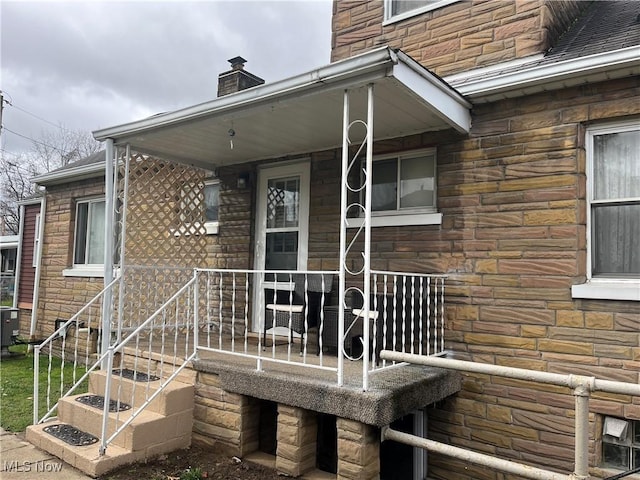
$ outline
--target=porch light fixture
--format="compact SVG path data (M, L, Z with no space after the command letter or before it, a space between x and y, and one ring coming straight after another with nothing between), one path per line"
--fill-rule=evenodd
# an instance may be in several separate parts
M239 189L243 189L248 187L249 185L249 173L245 172L240 174L239 175L237 179L237 188Z

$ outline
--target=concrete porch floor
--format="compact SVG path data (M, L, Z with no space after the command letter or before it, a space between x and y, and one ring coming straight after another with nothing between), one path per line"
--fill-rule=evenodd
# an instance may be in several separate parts
M315 331L310 331L306 355L300 356L300 340L296 338L290 346L287 337L276 337L275 349L272 345L273 337L268 336L266 346L259 350L257 334L250 334L247 339L246 349L244 342L237 339L232 347L230 336L222 335L222 351L210 350L207 345L217 349L220 345L218 334L208 342L206 336L200 332L198 353L192 366L194 370L220 375L221 387L226 391L353 420L366 424L382 427L405 415L457 393L461 388L461 377L459 373L442 369L402 364L382 368L383 361L374 372L369 372L369 389L365 392L362 388L363 361L344 360L343 385L338 385L337 367L338 361L335 351L316 355ZM151 353L151 358L166 365L174 359L174 338L169 336L170 341L163 347L160 335L154 335L150 342L145 339L138 346L138 354L148 358L149 351L162 353ZM185 341L175 343L178 358L189 350ZM260 354L263 369L257 371L257 358ZM135 350L129 347L125 352L132 355Z

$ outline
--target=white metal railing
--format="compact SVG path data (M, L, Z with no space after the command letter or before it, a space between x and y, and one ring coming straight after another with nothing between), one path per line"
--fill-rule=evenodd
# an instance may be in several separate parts
M526 478L542 480L585 480L589 478L588 452L589 446L589 398L592 392L598 391L624 395L640 396L640 385L629 383L596 379L588 376L560 374L458 360L448 358L430 357L382 350L381 355L383 359L496 376L561 386L570 388L575 399L575 415L574 444L575 460L574 471L568 475L507 460L396 431L386 427L381 432L382 440L392 440L421 448Z
M110 346L99 361L106 360L108 374L105 376L104 401L100 442L100 454L104 454L108 445L137 417L188 364L195 357L198 340L198 313L199 293L196 274L194 277L172 296L146 320L118 344ZM107 399L116 399L113 428L109 426L110 403ZM121 412L119 406L123 402L131 407ZM134 380L129 383L124 382L125 377Z
M200 296L199 327L201 331L199 347L204 350L248 358L255 360L257 369L262 370L264 362L290 364L331 371L335 371L337 367L328 365L325 349L333 347L337 349L337 309L329 308L332 289L335 285L333 278L338 273L334 271L252 270L242 269L198 269ZM306 334L313 329L315 342L310 341L311 335ZM254 286L259 286L253 296Z
M368 384L369 375L399 365L379 358L381 349L425 355L438 355L444 351L444 296L445 276L411 273L372 271L370 291L371 298L368 318L363 313L363 288L347 287L344 301L340 301L336 292L338 271L301 271L198 269L200 296L199 309L200 349L252 359L260 371L266 361L337 372L339 385L345 367L339 358L366 363L367 367L363 371L363 390ZM339 314L344 314L344 328L339 329ZM370 358L365 359L365 350L370 351ZM251 295L254 286L258 286L258 291ZM370 348L365 348L366 337Z
M108 285L67 321L61 320L58 326L50 336L34 348L34 369L33 420L35 424L44 422L53 415L57 408L59 399L76 392L80 393L90 372L96 369L100 363L96 358L100 344L99 335L102 324L104 299L107 293L112 294L117 292L119 286L117 278ZM44 414L40 415L41 377L44 377ZM41 372L41 355L46 355L46 369ZM54 379L53 370L59 371L59 379Z

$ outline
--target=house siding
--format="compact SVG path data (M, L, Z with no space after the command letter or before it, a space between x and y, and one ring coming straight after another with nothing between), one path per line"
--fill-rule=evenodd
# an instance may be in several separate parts
M40 204L33 205L24 205L23 229L21 239L22 244L20 264L19 283L17 290L18 297L17 304L19 311L20 334L24 337L28 337L32 310L36 268L33 266L34 254L34 243L36 235L36 217L40 212Z
M54 332L56 318L67 320L91 300L104 287L103 278L73 277L63 277L63 270L72 267L75 212L75 200L91 196L104 195L104 177L46 188L47 199L44 220L44 233L40 282L40 291L37 318L37 338L45 338Z
M383 1L338 0L334 4L332 47L331 60L336 61L384 45L400 49L440 76L445 76L545 52L566 29L588 2L535 0L519 1L460 1L430 12L383 26L384 10Z

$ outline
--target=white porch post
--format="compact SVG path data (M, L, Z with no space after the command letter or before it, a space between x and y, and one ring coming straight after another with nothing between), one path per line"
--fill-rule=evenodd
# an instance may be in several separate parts
M362 314L358 320L363 322L362 387L364 391L368 389L369 354L370 293L370 282L371 272L370 263L371 241L371 200L373 141L373 109L374 105L373 84L369 84L367 90L367 119L350 121L349 97L351 93L345 89L343 104L343 137L341 179L341 202L339 296L342 308L338 309L338 343L339 347L338 368L338 384L343 385L343 377L344 359L346 355L344 343L345 323L345 307L350 307L346 303L346 277L348 273L351 279L361 279L363 283L363 290L356 289L363 297ZM364 234L364 246L362 251L356 253L362 257L363 264L361 268L355 269L349 267L347 258L351 249L356 243L355 238ZM349 135L350 128L356 124L364 126L366 133L352 160L349 153L350 140ZM347 237L348 214L351 208L357 209L364 219L363 226L357 230L348 242ZM361 170L357 159L365 146L365 153L364 180L356 186L349 185L349 175L352 169ZM349 192L356 193L361 196L360 200L350 204L348 197ZM364 206L361 202L364 195Z
M346 89L343 96L343 129L342 148L341 171L341 209L340 232L339 286L339 297L340 301L338 311L338 330L337 334L338 344L338 385L343 386L344 353L344 330L345 320L344 316L345 298L346 253L347 214L348 194L347 186L349 166L348 140L349 118L349 95Z
M119 284L117 330L117 341L121 342L122 332L123 313L125 292L125 256L126 234L127 207L128 203L129 169L131 152L129 143L127 143L125 153L124 176L124 182L122 196L122 202L120 220L120 237L119 260L120 279ZM115 218L115 223L119 220ZM117 162L116 167L117 170Z
M365 203L364 214L365 218L364 231L365 238L364 243L363 259L364 263L363 267L364 271L363 274L364 290L363 309L364 313L363 326L364 343L363 348L363 391L368 390L368 378L370 351L370 330L369 326L370 322L371 272L370 260L371 254L371 210L372 196L371 192L372 182L373 131L373 110L374 106L373 91L373 84L369 84L367 90L367 122L365 183L364 187L365 193Z
M105 168L105 228L104 239L105 243L104 254L104 286L109 285L113 279L113 262L114 240L113 236L114 228L114 217L113 213L114 207L113 197L114 189L114 144L112 139L106 139ZM102 308L102 328L101 353L105 353L109 348L111 332L112 295L110 290L106 290L104 294ZM107 363L105 359L101 368L107 369Z

